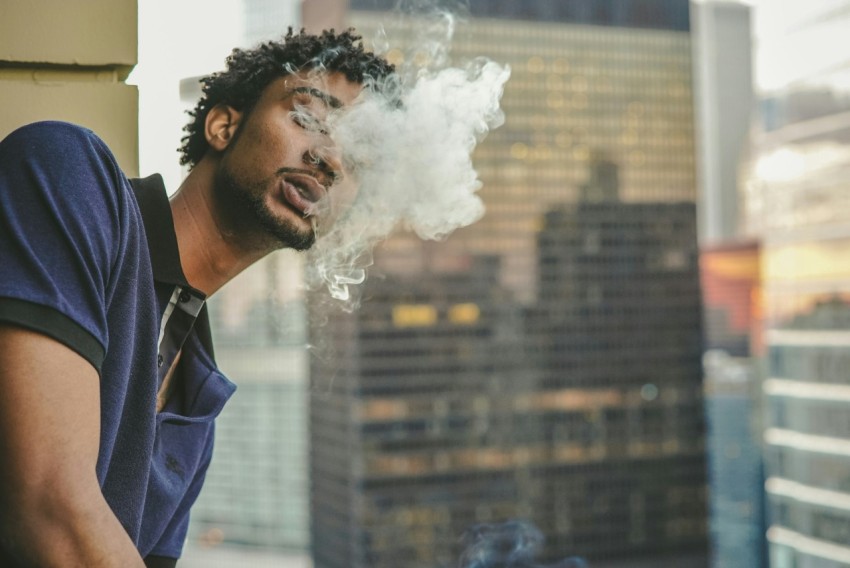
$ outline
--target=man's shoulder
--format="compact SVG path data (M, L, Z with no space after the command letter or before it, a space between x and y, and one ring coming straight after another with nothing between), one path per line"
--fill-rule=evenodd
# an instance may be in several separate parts
M93 246L97 243L106 250L110 243L121 238L133 223L134 207L130 184L106 146L91 130L67 122L50 121L29 124L16 130L0 143L0 205L12 218L34 220L39 218L39 222L17 224L18 236L31 244L52 239L71 242L79 246Z
M120 171L116 161L106 143L91 130L76 124L60 121L42 121L28 124L13 131L0 141L0 166L30 162L41 162L45 168L67 166L69 162L92 165L96 163L107 165L110 170Z
M49 120L31 123L20 127L10 133L2 142L6 144L35 143L53 145L67 141L97 139L96 135L89 129L79 125L62 121Z

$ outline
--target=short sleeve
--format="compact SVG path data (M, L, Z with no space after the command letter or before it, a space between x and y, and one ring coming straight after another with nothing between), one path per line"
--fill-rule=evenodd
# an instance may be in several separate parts
M0 143L0 312L0 321L16 324L45 334L67 345L85 358L99 371L108 345L107 316L111 277L122 246L121 227L126 208L121 206L126 180L105 144L90 131L67 123L41 122L18 129Z
M150 556L179 559L181 555L187 536L191 509L198 497L205 481L206 474L212 459L214 440L214 423L212 423L207 437L203 455L198 468L172 519L169 523L159 541L150 552Z

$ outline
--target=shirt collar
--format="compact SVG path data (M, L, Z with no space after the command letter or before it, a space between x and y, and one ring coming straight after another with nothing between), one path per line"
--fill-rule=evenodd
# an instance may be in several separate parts
M187 281L182 269L174 224L170 205L162 177L157 173L145 178L130 179L142 217L149 249L154 278L158 282L182 286L192 290L194 294L203 298L204 294L192 288Z
M163 179L158 173L144 178L136 178L130 179L143 221L155 281L161 283L185 288L198 298L205 300L207 295L191 286L183 273L171 209ZM212 358L214 356L207 309L205 304L198 315L199 325L195 326L201 342Z

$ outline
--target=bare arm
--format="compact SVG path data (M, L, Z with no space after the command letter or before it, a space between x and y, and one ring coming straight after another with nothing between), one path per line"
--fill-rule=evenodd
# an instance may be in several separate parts
M0 464L0 546L22 566L107 568L112 567L145 567L132 541L105 501L96 477L100 430L99 376L90 363L68 347L44 335L0 323Z

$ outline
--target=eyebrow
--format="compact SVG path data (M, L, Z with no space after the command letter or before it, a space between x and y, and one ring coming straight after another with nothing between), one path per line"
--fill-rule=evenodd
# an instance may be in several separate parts
M337 109L344 106L341 100L333 96L314 87L304 86L294 88L289 92L289 96L296 94L308 94L322 101L326 105L332 108Z

